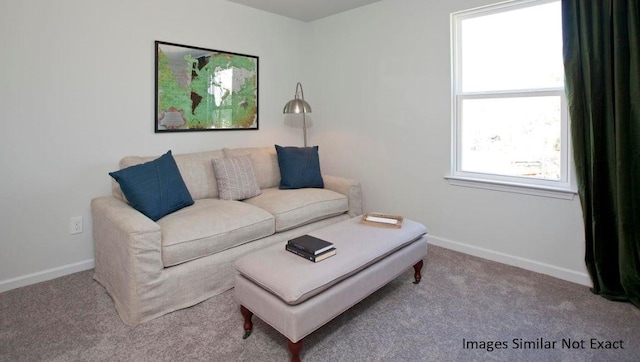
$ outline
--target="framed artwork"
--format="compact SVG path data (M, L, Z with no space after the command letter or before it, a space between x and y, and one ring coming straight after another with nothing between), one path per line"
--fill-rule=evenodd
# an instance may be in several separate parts
M258 74L259 58L255 56L156 41L155 72L155 133L170 132L207 131L224 130L258 130Z

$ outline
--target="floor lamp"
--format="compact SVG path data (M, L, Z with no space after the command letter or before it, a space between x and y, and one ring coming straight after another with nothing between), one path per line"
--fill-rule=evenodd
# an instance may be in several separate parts
M283 111L283 113L287 114L291 114L293 113L297 114L302 113L303 117L303 125L304 143L304 147L307 147L306 122L306 113L311 113L311 108L309 104L304 100L304 95L302 85L298 81L294 98L285 104Z

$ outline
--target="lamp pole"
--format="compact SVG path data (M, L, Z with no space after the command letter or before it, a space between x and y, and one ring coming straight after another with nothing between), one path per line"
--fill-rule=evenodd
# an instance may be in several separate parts
M302 109L303 121L303 127L304 145L305 149L307 147L306 116L305 103L304 94L302 86L300 82L298 82L296 88L296 96L297 94L298 87L300 88L300 92L302 99L303 105Z

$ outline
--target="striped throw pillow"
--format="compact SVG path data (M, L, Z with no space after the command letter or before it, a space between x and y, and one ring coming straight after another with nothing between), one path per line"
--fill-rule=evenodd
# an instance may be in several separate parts
M213 159L213 167L219 193L219 198L225 200L242 200L260 195L261 191L251 161L250 156L244 155L245 156L217 159Z

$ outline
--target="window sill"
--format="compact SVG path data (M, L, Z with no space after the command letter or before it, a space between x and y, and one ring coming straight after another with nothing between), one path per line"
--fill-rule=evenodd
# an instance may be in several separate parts
M549 187L507 182L489 180L454 176L445 176L450 185L477 188L506 192L525 194L534 196L545 197L569 200L573 200L578 191L575 190Z

